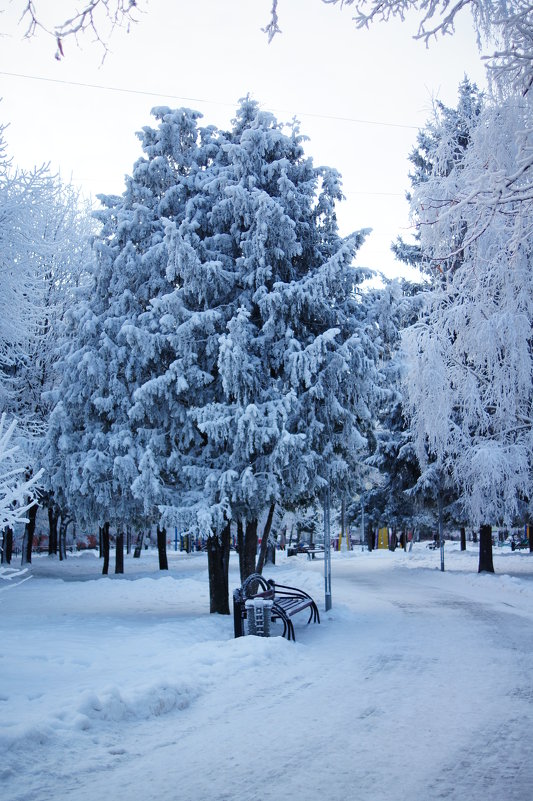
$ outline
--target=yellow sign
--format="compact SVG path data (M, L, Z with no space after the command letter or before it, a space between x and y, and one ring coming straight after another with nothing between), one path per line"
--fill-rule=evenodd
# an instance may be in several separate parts
M378 530L378 549L387 549L389 546L389 536L387 527L383 527Z

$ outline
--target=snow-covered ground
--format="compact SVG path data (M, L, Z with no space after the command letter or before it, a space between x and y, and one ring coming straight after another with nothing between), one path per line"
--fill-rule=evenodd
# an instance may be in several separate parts
M144 551L140 560L127 559L125 576L100 577L101 562L90 552L60 563L46 556L34 558L31 580L0 581L0 795L3 801L284 801L532 801L531 733L533 722L533 556L508 550L495 552L496 575L478 575L476 551L446 544L446 572L440 572L440 554L417 544L412 553L356 551L332 555L332 611L323 613L323 561L278 554L278 564L265 570L265 575L309 591L318 601L322 620L319 626L296 620L296 645L278 637L233 639L233 618L209 615L206 555L169 552L170 570L165 576L157 571L157 553ZM236 557L232 553L230 587L238 586Z

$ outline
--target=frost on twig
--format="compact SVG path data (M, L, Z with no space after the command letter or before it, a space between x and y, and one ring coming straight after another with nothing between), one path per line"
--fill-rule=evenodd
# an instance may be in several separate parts
M26 0L20 19L27 25L25 36L31 38L41 31L54 38L56 48L55 57L58 61L65 56L64 43L67 38L74 38L77 42L80 36L90 33L96 42L104 48L104 57L108 50L107 42L116 27L126 26L128 30L131 23L136 21L133 13L138 7L137 0L87 0L81 8L75 6L74 13L70 17L62 21L50 22L44 18L44 12L38 0Z
M278 0L272 0L272 4L270 14L270 20L268 24L261 30L267 34L269 43L271 42L277 33L281 33L281 30L279 26L279 20L277 10Z

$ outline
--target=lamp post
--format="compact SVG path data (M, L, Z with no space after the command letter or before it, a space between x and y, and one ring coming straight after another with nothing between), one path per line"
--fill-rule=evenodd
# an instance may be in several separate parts
M439 488L438 501L438 522L439 538L440 560L440 567L442 573L445 569L444 558L444 546L443 517L443 505L442 492Z
M324 569L325 591L325 610L328 611L332 608L331 583L331 543L330 520L330 487L328 482L324 492Z

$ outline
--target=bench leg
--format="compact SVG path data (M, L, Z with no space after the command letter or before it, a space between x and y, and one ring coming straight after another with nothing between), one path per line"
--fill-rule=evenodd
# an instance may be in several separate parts
M233 605L234 627L234 638L244 636L244 616L245 610L244 603L242 599L240 591L238 589L233 592Z

